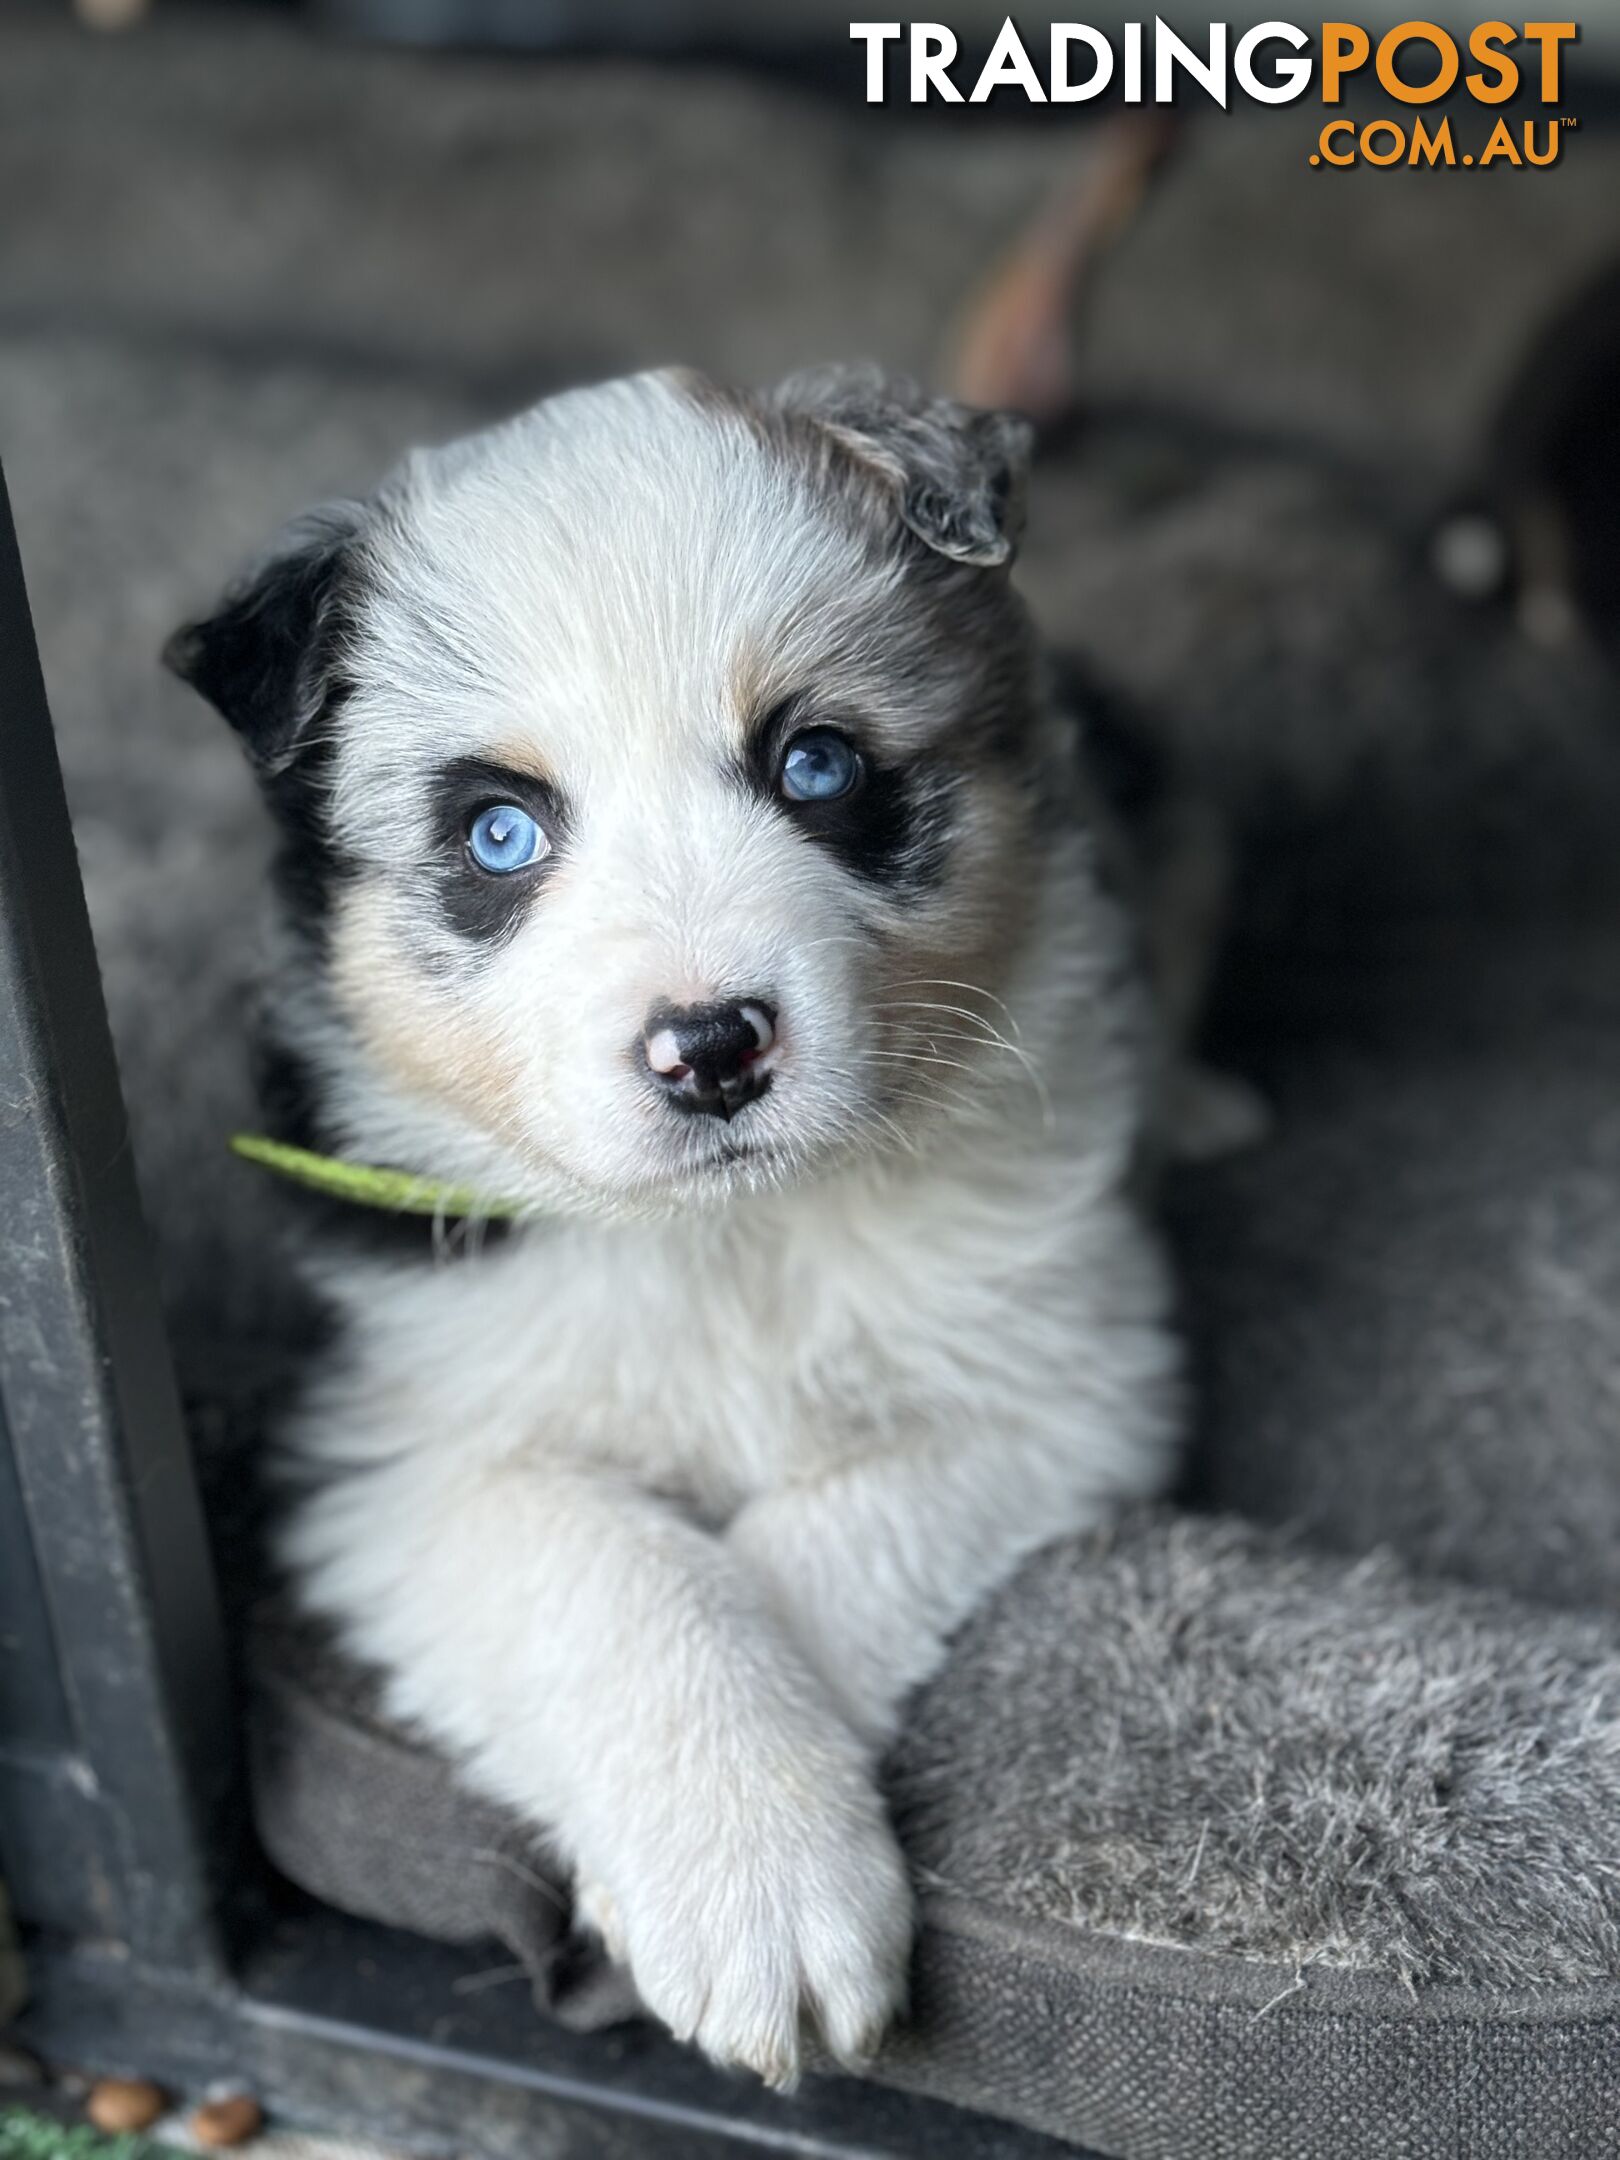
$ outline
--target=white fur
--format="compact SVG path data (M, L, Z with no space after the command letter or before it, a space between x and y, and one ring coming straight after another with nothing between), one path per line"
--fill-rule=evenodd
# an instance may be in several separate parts
M340 830L367 864L336 926L333 983L283 986L281 1025L321 1070L355 1152L524 1200L537 1217L500 1251L450 1266L323 1264L347 1328L288 1436L313 1479L286 1546L306 1593L389 1678L390 1701L556 1842L651 2010L720 2059L790 2081L808 2019L846 2061L867 2055L903 1996L911 1895L871 1772L909 1690L936 1669L950 1634L1029 1551L1162 1482L1176 1414L1163 1273L1126 1196L1139 1124L1138 1015L1119 983L1123 928L1096 889L1084 832L1029 841L1026 811L994 773L964 792L948 877L904 906L864 884L718 769L741 738L733 686L739 652L788 690L809 677L900 745L924 745L951 710L948 670L885 677L886 628L908 604L900 575L778 467L747 431L656 378L561 400L481 444L411 468L373 562L383 591L353 655L363 687L343 721L334 800ZM467 957L413 888L423 762L530 741L576 805L569 859L500 952ZM773 991L780 1007L772 1091L729 1128L672 1114L626 1052L653 1001ZM505 1075L497 1108L355 1049L389 1028L389 999L418 1044L447 1029Z

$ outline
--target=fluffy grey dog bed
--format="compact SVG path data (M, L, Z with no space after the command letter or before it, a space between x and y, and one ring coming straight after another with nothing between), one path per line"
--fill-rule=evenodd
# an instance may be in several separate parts
M1470 185L1300 186L1295 145L1234 118L1197 136L1099 295L1090 439L1039 477L1025 575L1050 633L1084 646L1157 715L1166 751L1229 811L1240 842L1239 914L1214 1005L1214 1051L1268 1093L1276 1133L1249 1156L1177 1176L1166 1199L1199 1369L1200 1423L1183 1503L1039 1557L972 1626L914 1712L887 1772L925 1902L913 2011L874 2073L1132 2160L1587 2160L1620 2148L1620 704L1595 661L1534 651L1505 617L1459 610L1423 574L1423 513L1464 474L1522 324L1612 244L1617 151L1593 128L1557 169L1490 189L1489 279ZM629 72L426 71L357 54L327 55L317 80L268 22L218 52L201 17L109 54L36 17L7 29L0 144L21 216L0 228L0 421L129 1096L228 1587L245 1608L258 1586L238 1516L242 1458L305 1323L269 1261L278 1197L225 1159L220 1136L251 1117L239 1048L264 835L231 745L155 668L161 637L283 513L371 478L399 450L575 372L682 356L749 380L840 350L919 369L965 276L1050 179L1050 151L1021 136L906 134L715 76L668 84ZM368 1682L273 1614L255 1636L260 1822L286 1872L335 1903L445 1936L504 1935L531 1968L548 2013L590 2021L624 2012L623 1992L566 1958L541 1853L370 1707Z

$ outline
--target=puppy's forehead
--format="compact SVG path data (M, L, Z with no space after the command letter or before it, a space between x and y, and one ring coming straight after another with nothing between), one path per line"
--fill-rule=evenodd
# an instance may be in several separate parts
M377 554L358 670L365 704L386 705L390 730L417 735L423 749L531 750L538 762L586 764L628 741L673 748L694 736L738 742L762 706L815 680L836 695L855 695L883 645L881 617L899 576L897 565L817 479L813 467L742 404L673 375L652 375L565 395L480 438L413 460Z

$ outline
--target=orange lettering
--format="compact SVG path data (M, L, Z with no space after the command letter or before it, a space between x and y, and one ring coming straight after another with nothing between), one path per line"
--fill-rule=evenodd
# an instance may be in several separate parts
M1355 163L1355 152L1353 148L1341 154L1330 146L1331 139L1341 133L1354 134L1354 124L1348 120L1339 120L1324 126L1319 141L1319 152L1326 163L1347 168Z
M1544 103L1556 103L1560 95L1561 58L1559 48L1565 42L1575 40L1578 28L1574 22L1525 23L1523 33L1525 41L1539 44L1541 48L1541 68L1540 97Z
M1366 63L1371 49L1368 33L1356 23L1332 22L1322 24L1322 96L1325 103L1338 103L1342 98L1341 79L1345 73L1354 73Z
M1422 19L1396 25L1379 43L1376 58L1376 73L1384 89L1399 101L1410 104L1428 103L1444 95L1456 81L1461 60L1455 41L1437 24ZM1439 69L1429 83L1415 87L1408 85L1395 71L1394 58L1403 46L1414 41L1432 44L1439 56Z
M1509 23L1497 19L1476 24L1469 37L1469 54L1487 72L1472 73L1466 77L1466 88L1478 102L1501 103L1511 98L1519 88L1520 72L1517 62L1508 58L1500 48L1515 41L1516 34Z

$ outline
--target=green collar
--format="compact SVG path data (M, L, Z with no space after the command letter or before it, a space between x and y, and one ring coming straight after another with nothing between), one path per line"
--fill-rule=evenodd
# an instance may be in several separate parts
M291 1181L349 1203L395 1213L450 1219L472 1217L511 1221L521 1212L516 1203L489 1198L472 1190L391 1168L357 1164L276 1141L264 1135L239 1133L232 1136L229 1145L236 1155Z

